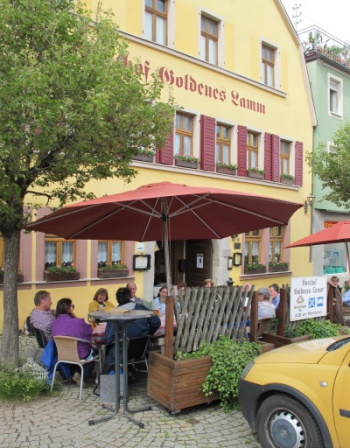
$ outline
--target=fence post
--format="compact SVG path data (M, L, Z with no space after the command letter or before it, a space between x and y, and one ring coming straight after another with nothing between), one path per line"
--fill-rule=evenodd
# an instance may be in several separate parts
M250 338L251 342L257 342L258 338L258 292L254 291L251 304L250 321Z
M278 308L278 324L277 335L282 336L284 336L287 317L288 305L287 303L288 299L287 289L285 288L281 288L280 291L280 302Z
M165 341L164 356L172 359L173 355L174 347L173 348L174 340L174 296L166 296L166 302L165 325Z
M334 322L333 305L333 298L335 297L335 293L334 291L335 287L332 285L328 283L327 302L327 311L328 317L331 322Z

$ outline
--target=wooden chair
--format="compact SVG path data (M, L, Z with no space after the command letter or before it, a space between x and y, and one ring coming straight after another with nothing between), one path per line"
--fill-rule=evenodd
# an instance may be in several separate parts
M64 363L71 364L79 366L81 371L80 380L79 399L83 398L82 397L82 393L84 376L84 372L83 368L86 364L94 362L94 363L98 363L98 370L96 376L96 382L98 382L99 374L102 371L101 358L102 360L100 348L96 346L93 342L83 339L65 336L56 336L53 338L56 345L58 354L58 360L55 365L52 378L51 385L51 389L52 391L55 378L57 367L60 363ZM98 348L100 353L89 360L80 360L78 353L78 342L83 342L90 345L93 348Z

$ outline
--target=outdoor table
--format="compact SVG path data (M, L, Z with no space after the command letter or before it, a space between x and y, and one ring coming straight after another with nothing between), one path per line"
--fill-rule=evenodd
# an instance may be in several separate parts
M88 424L91 425L112 419L118 414L121 402L122 402L124 415L131 421L136 424L141 428L144 428L144 424L131 416L130 413L142 412L151 409L151 407L140 408L132 410L128 408L128 380L127 337L127 330L129 322L144 318L148 318L153 315L153 311L135 310L120 311L117 308L110 311L98 311L90 313L89 317L99 322L106 322L110 321L114 322L115 332L115 383L116 391L114 408L102 404L102 407L110 410L114 413L94 420L89 420ZM120 342L122 343L123 349L123 396L120 395Z

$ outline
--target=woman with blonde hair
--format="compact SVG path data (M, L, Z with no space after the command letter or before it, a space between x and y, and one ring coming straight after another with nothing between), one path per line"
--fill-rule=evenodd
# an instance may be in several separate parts
M112 309L116 306L109 301L108 291L104 288L99 288L96 292L93 298L92 303L91 301L89 305L88 312L89 314L96 311L102 310L107 311Z

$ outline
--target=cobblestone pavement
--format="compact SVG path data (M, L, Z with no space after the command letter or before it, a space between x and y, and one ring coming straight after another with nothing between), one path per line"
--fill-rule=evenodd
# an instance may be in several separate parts
M107 412L101 408L98 397L92 393L92 387L85 389L82 400L78 400L78 387L73 385L64 385L61 391L54 397L42 397L28 403L0 404L0 448L48 448L103 447L202 448L219 448L223 447L236 448L246 447L253 448L261 447L240 412L223 413L217 404L198 406L175 415L169 414L167 410L146 395L146 380L141 378L137 383L130 386L130 408L152 405L152 410L134 415L145 424L144 430L128 421L121 412L112 420L92 426L87 425L89 420L102 415ZM25 359L29 356L34 356L36 349L35 339L25 336L20 336L20 358Z

